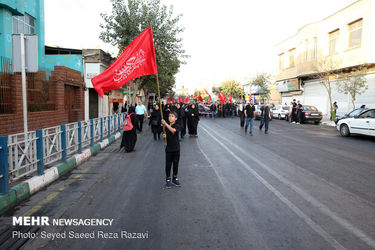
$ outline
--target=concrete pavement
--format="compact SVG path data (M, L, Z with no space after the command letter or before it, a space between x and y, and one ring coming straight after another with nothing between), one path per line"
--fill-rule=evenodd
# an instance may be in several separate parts
M230 249L375 249L375 167L373 155L375 147L375 140L367 137L341 138L335 129L308 124L298 125L275 120L270 123L270 135L259 133L256 121L254 137L247 134L239 127L239 119L202 119L198 129L199 138L185 138L181 144L180 177L183 187L164 190L164 154L162 141L154 141L148 129L138 136L135 153L126 154L119 150L119 140L69 174L33 196L1 218L0 235L0 248L49 249L191 249L207 248ZM113 226L10 226L12 217L21 215L47 216L51 218L113 218ZM35 232L36 239L11 238L12 231ZM53 239L43 236L47 233L72 233L74 239ZM99 231L113 233L106 236L114 236L119 232L120 239L105 238ZM134 235L126 233L138 233L140 238L129 238ZM89 238L91 232L95 232L94 239ZM80 233L89 233L78 239Z

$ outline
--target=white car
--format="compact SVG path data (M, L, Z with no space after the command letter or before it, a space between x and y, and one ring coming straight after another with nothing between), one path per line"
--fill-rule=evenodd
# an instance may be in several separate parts
M370 136L375 136L375 109L370 109L365 111L364 111L358 115L354 116L355 117L346 118L339 120L336 127L339 132L340 132L341 136L349 136L352 134L358 134Z
M276 105L276 106L272 108L273 114L272 113L273 118L278 118L279 120L284 119L285 119L286 116L289 112L289 107L284 105Z

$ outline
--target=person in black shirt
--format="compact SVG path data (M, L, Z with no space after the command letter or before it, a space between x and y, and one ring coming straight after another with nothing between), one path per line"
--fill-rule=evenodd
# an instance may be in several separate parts
M247 131L248 126L250 123L250 134L252 137L253 133L253 127L255 115L255 109L254 102L252 99L248 105L247 104L244 110L244 114L246 122L245 127L245 134Z
M297 104L295 99L293 99L292 106L292 110L291 119L292 123L296 123L297 117Z
M262 107L261 108L261 119L259 128L261 132L262 130L263 125L265 125L265 134L268 134L269 123L270 119L270 107L269 107L267 102L264 102L264 106Z
M167 140L167 145L165 149L166 155L166 170L165 168L166 174L166 188L170 188L173 184L176 186L181 186L181 185L177 177L178 171L178 167L180 155L180 147L178 135L180 128L178 124L176 123L177 119L177 114L173 111L169 113L168 121L169 119L169 124L162 118L162 123L166 128L166 133L163 134L163 138ZM171 182L171 173L172 163L173 165L173 178Z
M214 119L216 114L217 108L216 104L214 103L212 103L210 107L210 109L212 113L212 118Z
M151 129L154 137L154 140L157 140L157 136L160 141L160 135L162 131L161 122L161 114L158 103L157 105L156 103L155 107L154 107L150 117L149 126L151 125Z
M302 115L303 107L301 103L300 102L299 100L296 109L297 107L297 124L303 123L302 122Z

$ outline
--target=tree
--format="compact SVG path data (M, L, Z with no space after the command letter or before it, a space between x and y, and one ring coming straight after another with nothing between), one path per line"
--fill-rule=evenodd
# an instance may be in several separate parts
M359 95L363 94L368 88L367 84L366 86L367 81L365 77L365 76L367 72L367 68L365 66L361 66L353 70L348 73L344 73L344 72L339 76L338 81L338 88L339 92L350 95L353 107L355 110L355 106L356 96Z
M330 119L333 120L335 119L335 114L333 109L332 94L332 79L337 78L338 72L338 70L341 64L341 60L336 57L332 56L326 56L317 61L317 63L315 66L315 75L319 80L326 90L329 98L330 114L331 114Z
M218 87L214 87L216 86L212 87L212 93L214 93L216 95L222 90Z
M160 87L161 96L170 95L175 82L175 75L183 61L187 56L182 46L182 39L178 36L185 30L179 26L178 23L182 15L173 16L173 6L168 7L160 3L160 0L112 0L112 13L109 15L101 13L101 16L105 22L99 25L103 30L100 34L100 38L105 42L111 43L119 48L119 54L144 30L151 25L153 32L156 57ZM147 97L150 92L157 93L156 75L139 77L135 80L136 88L143 88Z
M223 82L222 82L219 88L222 92L223 95L227 94L227 98L229 98L229 95L232 94L232 97L236 99L242 99L243 95L244 95L244 91L242 86L241 83L234 80L228 80Z
M269 95L270 91L269 92L268 86L270 83L270 75L266 73L260 73L262 74L258 74L255 78L254 77L251 83L251 86L259 89L258 91L260 99L263 103L266 99L269 99Z

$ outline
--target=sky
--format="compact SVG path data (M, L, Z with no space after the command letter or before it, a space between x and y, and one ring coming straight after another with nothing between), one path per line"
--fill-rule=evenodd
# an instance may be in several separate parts
M304 25L320 20L338 11L356 1L354 0L271 0L264 1L254 0L161 0L162 3L168 6L173 5L174 13L183 15L179 24L186 29L181 36L184 48L189 57L176 76L176 84L177 90L183 86L191 91L205 87L217 86L225 80L236 80L244 84L258 73L272 73L272 68L277 57L274 50L276 44L293 35ZM117 54L117 48L100 40L99 35L101 30L99 24L103 22L100 13L111 13L111 0L45 0L46 45L80 49L85 48L100 48L113 54Z

